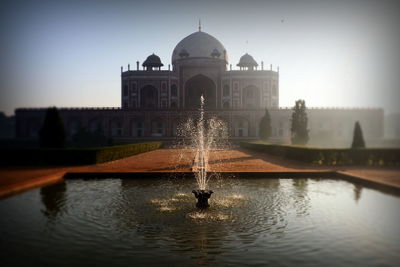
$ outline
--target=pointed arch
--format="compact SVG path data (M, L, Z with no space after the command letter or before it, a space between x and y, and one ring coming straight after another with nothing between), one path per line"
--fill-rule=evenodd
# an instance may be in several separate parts
M158 89L151 85L147 85L143 87L142 87L140 91L140 106L143 108L153 108L153 109L158 107Z

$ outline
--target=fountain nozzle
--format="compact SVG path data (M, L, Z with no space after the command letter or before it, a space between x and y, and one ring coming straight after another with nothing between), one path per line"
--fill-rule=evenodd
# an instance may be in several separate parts
M195 196L197 199L196 207L203 209L209 207L208 200L213 192L212 190L203 190L197 189L199 190L193 190L192 192Z

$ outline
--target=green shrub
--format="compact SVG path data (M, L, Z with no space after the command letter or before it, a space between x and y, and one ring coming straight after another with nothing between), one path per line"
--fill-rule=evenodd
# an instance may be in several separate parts
M362 131L360 123L357 121L355 124L353 135L353 139L352 143L351 148L365 148L365 142L364 140Z
M382 166L400 166L400 149L385 148L343 149L336 149L314 148L297 146L283 145L269 144L258 142L241 142L239 146L246 148L262 152L272 155L321 165L359 165Z
M297 145L306 145L309 139L309 130L307 129L308 121L308 117L307 117L305 101L303 100L296 100L294 108L293 106L293 111L291 119L291 143Z
M115 160L160 148L163 144L160 142L151 142L147 143L141 143L117 146L93 148L75 148L55 149L51 148L1 149L0 151L0 165L6 166L9 165L83 165L100 163Z

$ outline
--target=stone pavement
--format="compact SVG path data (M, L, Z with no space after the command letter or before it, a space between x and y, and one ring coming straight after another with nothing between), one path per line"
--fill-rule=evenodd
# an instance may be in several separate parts
M177 149L167 148L152 151L110 162L99 164L83 166L41 167L10 167L0 169L0 197L5 197L28 189L62 181L65 174L69 172L88 173L123 173L146 172L190 172L194 156L194 152L187 149ZM211 152L209 158L209 170L213 172L249 172L282 173L321 172L337 172L352 177L400 189L400 168L383 168L360 166L341 166L337 167L325 166L318 166L268 155L263 153L244 149L233 149L229 150L219 150Z

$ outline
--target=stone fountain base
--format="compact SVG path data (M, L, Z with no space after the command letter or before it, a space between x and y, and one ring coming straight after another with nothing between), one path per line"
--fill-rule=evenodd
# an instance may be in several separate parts
M203 190L197 189L199 190L193 190L192 192L195 196L197 199L196 207L203 209L209 207L208 200L213 192L212 190Z

